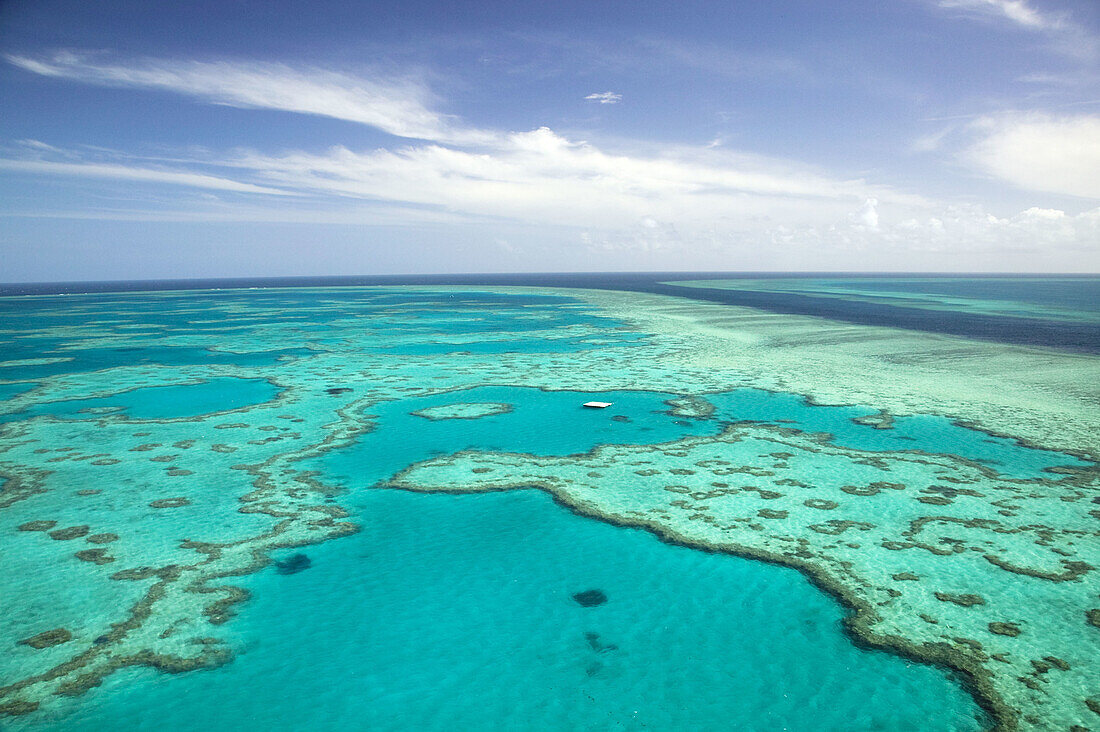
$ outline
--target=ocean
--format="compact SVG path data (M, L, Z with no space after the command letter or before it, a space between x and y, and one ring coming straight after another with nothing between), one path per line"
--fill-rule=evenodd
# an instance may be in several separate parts
M1091 393L1100 381L1100 278L922 278L659 273L223 280L6 286L0 298L0 646L0 712L11 729L551 729L960 730L1014 723L1026 728L1089 722L1096 678L1095 517L1100 421Z

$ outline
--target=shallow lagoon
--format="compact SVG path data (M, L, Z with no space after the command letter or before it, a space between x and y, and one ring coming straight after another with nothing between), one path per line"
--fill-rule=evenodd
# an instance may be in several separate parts
M367 487L422 459L469 449L553 456L585 453L602 444L656 444L698 435L715 435L728 425L745 421L780 425L806 432L826 434L830 443L866 451L915 451L963 457L1010 477L1026 479L1049 477L1048 468L1085 467L1086 461L1054 451L1035 449L1006 438L995 437L954 424L947 418L925 415L894 419L886 430L858 421L876 414L867 408L812 405L798 395L747 389L695 397L714 408L707 416L674 415L672 403L679 395L640 391L607 391L598 396L612 403L610 408L577 410L593 394L519 387L481 387L372 405L363 419L378 427L353 444L325 453L319 460L306 462L306 468L319 470L323 480L349 486ZM425 419L416 413L452 405L481 403L503 404L507 410L475 419Z
M600 394L614 405L606 410L578 409L593 394L567 391L548 391L527 387L482 387L373 405L369 409L369 424L378 427L348 446L327 452L316 461L307 461L303 467L320 470L322 479L355 488L369 487L419 460L469 449L527 452L542 455L567 455L587 452L601 444L654 444L696 434L716 434L721 426L711 422L673 417L667 401L676 397L672 394L625 390ZM507 411L474 419L431 419L416 414L445 406L482 403L507 405Z
M802 396L744 388L730 393L706 395L706 399L716 406L715 419L731 422L741 420L787 425L805 432L827 433L834 444L859 450L878 451L896 451L917 450L933 454L954 455L980 463L1006 476L1023 479L1048 477L1050 468L1085 467L1086 461L1054 451L1036 449L1007 438L994 436L958 425L947 418L935 415L916 415L893 418L881 428L860 421L877 416L865 407L822 406L810 404Z
M614 527L570 514L541 492L519 491L478 496L429 496L386 490L361 493L348 501L365 529L356 535L309 549L311 569L287 577L269 569L244 581L256 598L234 623L244 650L231 666L153 684L147 672L64 720L69 729L98 729L106 719L130 730L230 730L248 726L283 729L543 729L966 730L980 727L972 701L938 669L911 664L887 653L858 650L840 631L841 608L795 572L755 562L662 544L648 533ZM583 608L571 595L596 587L609 599L599 607Z

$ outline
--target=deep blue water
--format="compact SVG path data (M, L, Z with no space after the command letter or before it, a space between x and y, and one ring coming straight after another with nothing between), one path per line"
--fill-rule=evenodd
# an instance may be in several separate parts
M1068 309L1095 314L1100 313L1100 277L1073 276L1049 277L1006 276L1002 277L973 277L949 276L933 278L884 278L868 276L860 278L825 278L828 283L839 285L851 284L861 290L887 292L905 292L982 300L1009 300L1036 305Z
M23 294L79 293L218 288L351 286L362 285L441 284L592 288L637 291L759 308L775 312L812 315L865 325L896 327L1024 345L1044 346L1089 353L1100 353L1100 325L960 312L923 310L868 302L792 294L682 287L660 284L667 280L753 278L837 278L858 279L863 287L875 287L874 280L888 278L894 281L882 285L883 289L897 288L896 276L864 274L667 272L663 273L556 273L433 275L380 275L376 276L178 280L0 285L0 295ZM1093 309L1100 298L1100 277L1093 275L1043 275L1030 278L1017 275L926 275L935 281L905 285L914 291L999 300L1017 300L1056 307ZM0 318L11 304L0 302ZM926 277L916 273L905 277Z

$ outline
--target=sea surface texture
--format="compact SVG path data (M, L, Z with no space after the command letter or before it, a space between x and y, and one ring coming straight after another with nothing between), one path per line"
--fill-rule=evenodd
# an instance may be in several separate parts
M20 730L461 729L923 730L1100 728L1100 407L1100 358L1086 353L1021 347L631 292L443 285L173 291L0 297L0 727ZM900 297L913 306L1078 326L1096 319L1095 307L1035 296L960 305L959 292L920 280L854 284L837 280L813 287L853 303Z
M817 277L689 280L673 281L667 284L756 292L795 294L816 298L827 298L855 302L864 302L925 310L1075 323L1100 324L1100 279L1088 276L1028 277L887 277L821 278Z

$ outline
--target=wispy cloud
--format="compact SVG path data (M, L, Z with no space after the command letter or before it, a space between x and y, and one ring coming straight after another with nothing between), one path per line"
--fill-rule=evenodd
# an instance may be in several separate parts
M50 160L41 160L47 143L38 143L19 158L2 163L10 170L48 174L153 181L244 192L292 192L314 196L432 206L453 213L528 223L585 226L630 225L647 216L664 222L685 219L728 225L738 217L800 217L813 209L840 216L852 203L870 198L898 201L904 196L857 181L837 179L797 164L699 147L646 152L628 142L615 152L562 136L545 127L527 132L476 130L434 110L431 92L413 84L361 79L340 73L294 69L276 63L149 60L124 64L105 64L96 57L62 53L45 60L10 56L12 63L36 73L93 84L169 90L217 103L316 114L363 122L404 138L421 138L430 142L363 151L337 146L323 153L294 151L278 155L252 152L168 160L112 155L61 160L55 150ZM610 91L588 95L587 99L601 104L616 103L622 96Z
M1100 54L1100 39L1091 31L1078 23L1067 13L1053 13L1037 9L1027 0L936 0L936 4L942 9L960 12L966 16L1006 22L1020 29L1044 34L1050 41L1053 49L1064 55L1081 61L1094 62Z
M1064 19L1043 13L1030 6L1027 0L939 0L938 5L942 8L959 10L976 14L1005 19L1023 27L1038 30L1062 27Z
M105 179L186 186L203 189L271 195L290 195L285 191L199 173L186 171L154 169L117 164L90 162L60 162L44 160L30 160L0 159L0 170L24 173Z
M132 206L92 209L13 209L0 211L0 216L13 218L159 222L234 223L274 223L358 225L404 227L441 224L453 226L457 224L476 223L476 220L428 208L385 204L347 206L338 208L315 205L274 207L235 203L230 204L215 197L200 201L186 201L184 205L141 208Z
M810 75L809 70L796 58L770 51L766 53L753 53L743 49L733 49L730 44L704 42L696 38L689 44L663 36L643 36L635 39L624 62L632 66L642 64L665 68L672 66L706 74L713 74L731 79L752 78L767 78L802 79Z
M455 144L488 144L496 138L492 133L467 127L456 118L433 110L431 95L424 87L409 79L384 78L378 75L368 78L315 68L293 68L283 64L229 61L218 62L148 59L111 63L103 61L101 55L61 52L46 58L12 55L5 56L10 63L36 74L105 86L170 91L213 103L245 108L268 109L324 116L364 124L398 137L431 140Z
M1100 200L1100 115L1057 117L1040 114L1012 114L980 119L971 128L981 136L964 154L964 158L983 172L1024 189L1069 195Z
M73 153L35 139L23 139L15 142L21 151L27 155L36 157L47 156L73 157Z
M836 216L857 202L876 197L910 205L916 199L859 181L844 181L789 164L699 148L659 156L609 153L591 144L572 141L544 127L527 133L513 133L492 152L470 152L432 144L358 153L339 146L321 154L301 152L275 156L253 153L223 162L248 171L249 179L291 190L370 200L388 200L440 206L446 210L541 225L631 226L646 216L662 221L694 222L698 225L733 226L739 217L802 218L827 211Z
M294 193L298 199L281 198L276 206L259 197L176 200L152 207L90 210L5 212L0 215L145 221L243 221L384 226L475 225L489 232L520 228L572 244L596 256L615 256L634 251L653 266L673 267L686 256L701 266L723 267L729 256L753 256L757 266L790 267L791 257L808 268L828 268L836 257L861 252L867 267L890 269L904 251L915 256L991 252L1095 252L1100 236L1100 208L1075 214L1041 207L998 217L977 206L952 206L859 181L836 179L789 163L698 147L658 157L608 153L588 144L573 142L546 129L512 135L490 153L460 150L432 144L358 153L338 147L321 154L298 152L274 156L255 152L178 164L227 171L217 176L191 171L142 168L140 160L127 156L125 165L102 162L0 161L0 169L56 175L105 177L136 182L179 184L238 193ZM1067 134L1066 127L1042 131L1048 139ZM1029 146L1039 138L1033 129L1020 142ZM1004 124L998 130L1029 131ZM982 259L956 259L974 266ZM987 152L994 157L1004 153L1003 147ZM1069 178L1087 186L1088 177ZM80 153L54 149L58 155Z
M666 150L664 154L614 153L542 129L505 135L491 150L472 151L433 143L364 151L335 147L322 153L299 151L276 155L254 152L186 158L182 153L169 168L160 159L98 152L91 156L42 144L34 150L51 147L51 159L0 159L0 168L15 172L161 183L243 193L296 194L304 200L291 206L318 212L321 202L335 222L353 219L356 211L366 213L361 223L376 223L371 205L432 212L439 220L501 222L531 226L586 227L596 230L633 229L645 220L660 223L647 229L695 231L706 229L736 230L782 221L806 222L844 217L854 205L876 199L905 210L921 209L922 199L856 180L841 180L793 163L701 147ZM201 206L219 221L229 214ZM282 201L275 219L280 220L287 207ZM863 221L878 214L874 210L862 212Z
M595 101L601 104L615 104L622 100L622 95L620 94L608 91L609 92L593 93L584 97L584 100Z
M957 129L957 125L948 125L937 130L917 137L911 144L910 148L912 152L921 153L933 152L939 150L943 145L946 139L950 137Z

